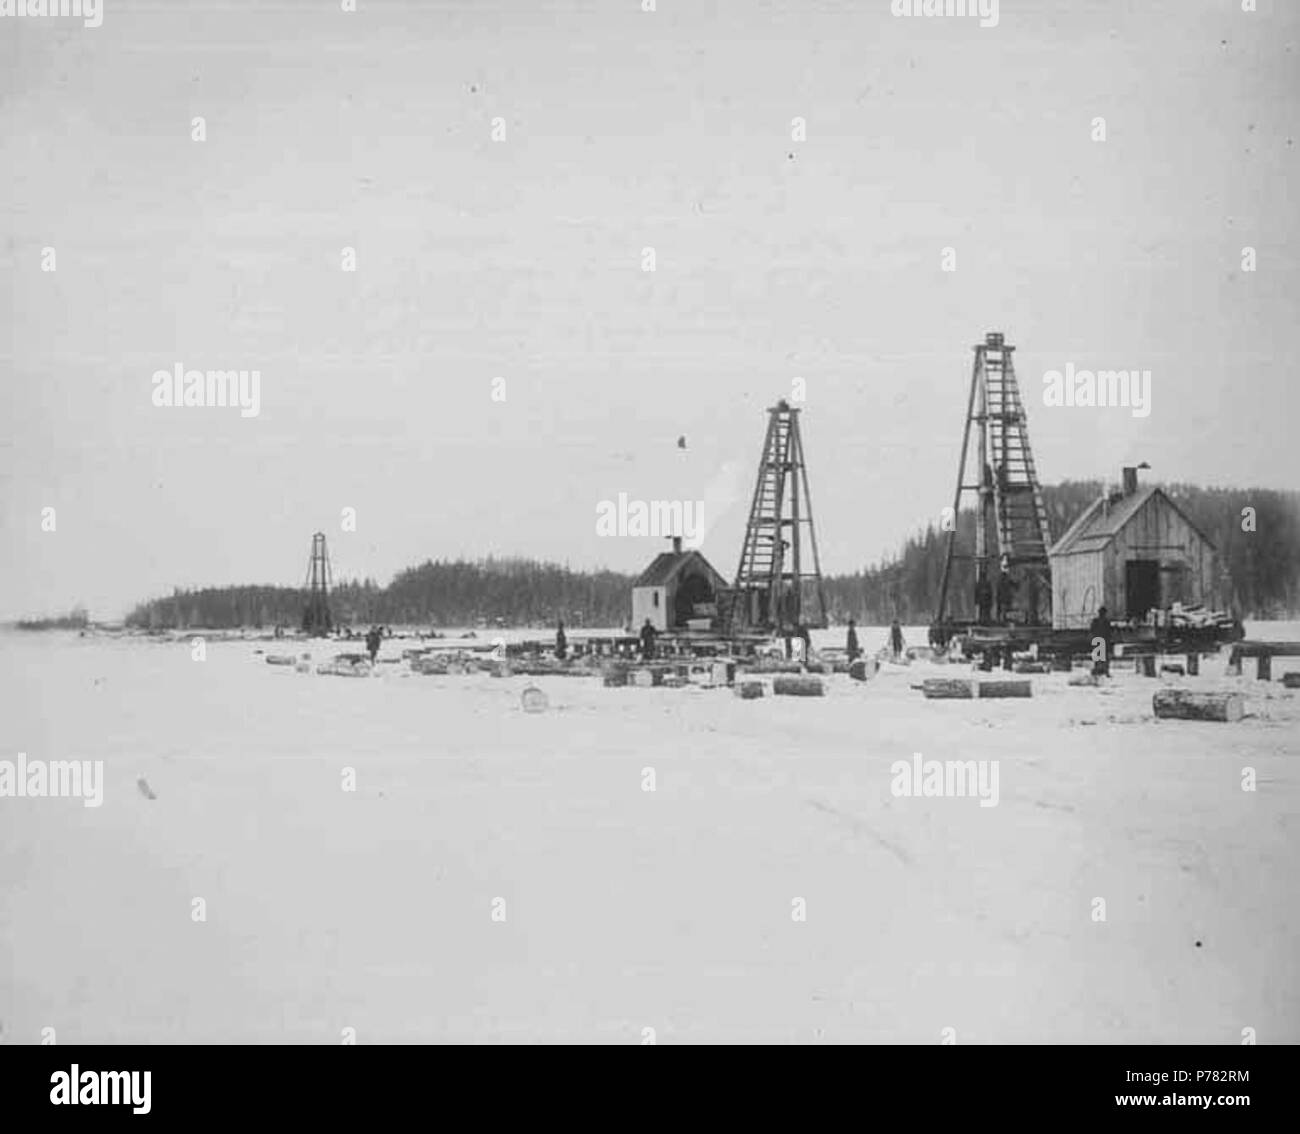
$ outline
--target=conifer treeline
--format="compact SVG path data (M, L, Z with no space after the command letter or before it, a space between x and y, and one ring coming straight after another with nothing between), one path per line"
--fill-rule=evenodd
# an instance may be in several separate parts
M331 591L331 609L339 626L379 624L460 627L500 621L509 626L544 626L562 616L571 626L618 627L629 621L632 576L610 571L584 572L524 558L486 559L478 561L428 562L401 572L384 588L371 581L342 583ZM1300 610L1300 493L1171 485L1165 490L1216 545L1220 570L1226 573L1224 603L1242 618L1295 617ZM862 571L824 579L832 620L840 623L852 615L867 625L886 623L895 616L906 624L927 624L933 616L943 569L947 534L934 525L906 540L898 554ZM138 605L126 619L129 626L158 629L299 626L305 597L298 587L240 586L183 591ZM1099 482L1068 482L1043 489L1053 538L1058 538L1103 489ZM970 561L957 560L950 585L949 612L962 618L973 614L973 576ZM973 547L974 515L965 511L958 519L958 539L964 549ZM1242 530L1245 508L1254 508L1254 531Z

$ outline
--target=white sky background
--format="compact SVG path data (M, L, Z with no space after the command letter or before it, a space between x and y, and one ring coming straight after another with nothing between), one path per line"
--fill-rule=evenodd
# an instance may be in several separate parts
M1013 343L1042 479L1117 477L1121 464L1149 460L1158 479L1289 488L1300 486L1297 446L1300 5L1268 0L1246 15L1235 0L1004 0L995 29L971 19L894 19L887 0L661 0L651 15L635 0L389 3L365 0L349 15L332 1L106 3L102 28L70 20L0 19L0 617L57 611L83 601L101 618L176 586L301 581L314 529L327 532L338 573L379 579L428 558L510 553L635 572L663 541L596 537L596 504L603 499L700 499L730 461L741 467L739 501L711 522L702 550L726 576L733 574L768 406L806 378L803 428L824 570L850 571L892 549L951 501L973 344L995 328ZM1042 372L1065 367L1151 369L1153 413L1042 407ZM261 412L153 407L151 375L174 366L261 370ZM1242 246L1258 248L1258 272L1241 273ZM358 272L340 271L342 246L357 248ZM57 273L40 272L41 247L57 249ZM207 117L208 141L190 141L192 116ZM44 506L57 508L57 532L40 531ZM793 117L807 119L808 141L790 141ZM656 248L657 272L641 272L642 247ZM957 272L939 270L943 247L956 248ZM1090 140L1093 117L1106 117L1108 141ZM357 533L339 530L347 506L358 509ZM507 140L491 141L492 117L507 119ZM495 375L507 380L506 402L490 400Z

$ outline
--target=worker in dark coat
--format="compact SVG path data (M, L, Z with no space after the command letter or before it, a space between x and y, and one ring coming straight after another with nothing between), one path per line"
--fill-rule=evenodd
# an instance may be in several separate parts
M657 633L649 618L647 617L641 630L640 637L643 659L648 661L654 657Z
M854 618L849 619L846 644L846 650L850 663L861 655L861 651L856 630L856 623Z
M975 585L975 600L977 612L977 624L984 626L991 625L993 602L993 589L986 575L981 573Z
M370 661L372 665L375 663L377 655L381 642L381 633L378 628L372 626L366 636L365 641L370 657Z
M567 639L562 620L559 620L557 625L556 640L556 646L555 650L557 659L564 660L567 654Z
M1009 571L1004 568L999 574L996 592L998 622L1008 621L1014 602L1015 584Z
M1108 616L1106 607L1101 606L1089 627L1091 649L1094 657L1093 674L1099 676L1109 676L1109 664L1112 656L1113 628ZM1102 657L1097 660L1095 651L1100 643L1102 650Z
M892 657L895 661L899 660L902 655L904 644L903 636L900 623L896 617L891 623L890 632L890 644Z

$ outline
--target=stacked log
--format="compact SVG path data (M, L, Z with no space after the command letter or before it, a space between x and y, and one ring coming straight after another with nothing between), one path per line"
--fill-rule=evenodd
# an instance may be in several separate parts
M616 664L606 665L602 672L603 686L608 687L624 687L628 685L629 671L627 667Z
M1157 718L1165 718L1225 722L1234 722L1240 720L1244 714L1244 703L1241 694L1229 692L1200 692L1183 689L1165 688L1156 692L1153 698L1153 709Z
M970 680L953 678L926 678L922 685L922 691L926 699L972 699L974 695L973 688L974 683Z
M779 674L773 678L773 691L775 695L800 696L824 696L824 686L820 677L805 675L795 675Z
M742 699L757 699L763 697L764 693L763 683L759 681L747 681L743 680L736 682L733 688L736 696Z

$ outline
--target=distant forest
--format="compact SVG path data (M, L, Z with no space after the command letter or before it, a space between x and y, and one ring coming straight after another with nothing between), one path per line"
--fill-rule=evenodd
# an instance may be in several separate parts
M337 625L380 624L457 627L501 623L508 626L543 626L562 616L570 626L613 627L627 624L633 576L609 571L587 572L520 558L428 563L400 572L386 588L368 581L340 583L331 592L331 609ZM1226 574L1222 597L1229 610L1243 618L1296 617L1300 607L1300 493L1269 490L1208 489L1184 485L1165 485L1165 490L1216 545L1220 570ZM926 624L932 619L943 568L947 533L932 526L906 540L899 554L853 574L825 577L825 591L832 621L843 622L851 615L866 624L882 624L897 616L904 624ZM151 629L299 627L304 601L302 589L271 586L239 586L175 591L172 596L141 603L127 617L128 626ZM1068 482L1043 488L1052 536L1056 539L1104 489L1100 482ZM950 588L950 609L957 616L972 616L973 578L970 561L956 561ZM974 515L965 511L958 517L958 539L964 550L973 547ZM1255 532L1242 531L1242 511L1255 508Z

